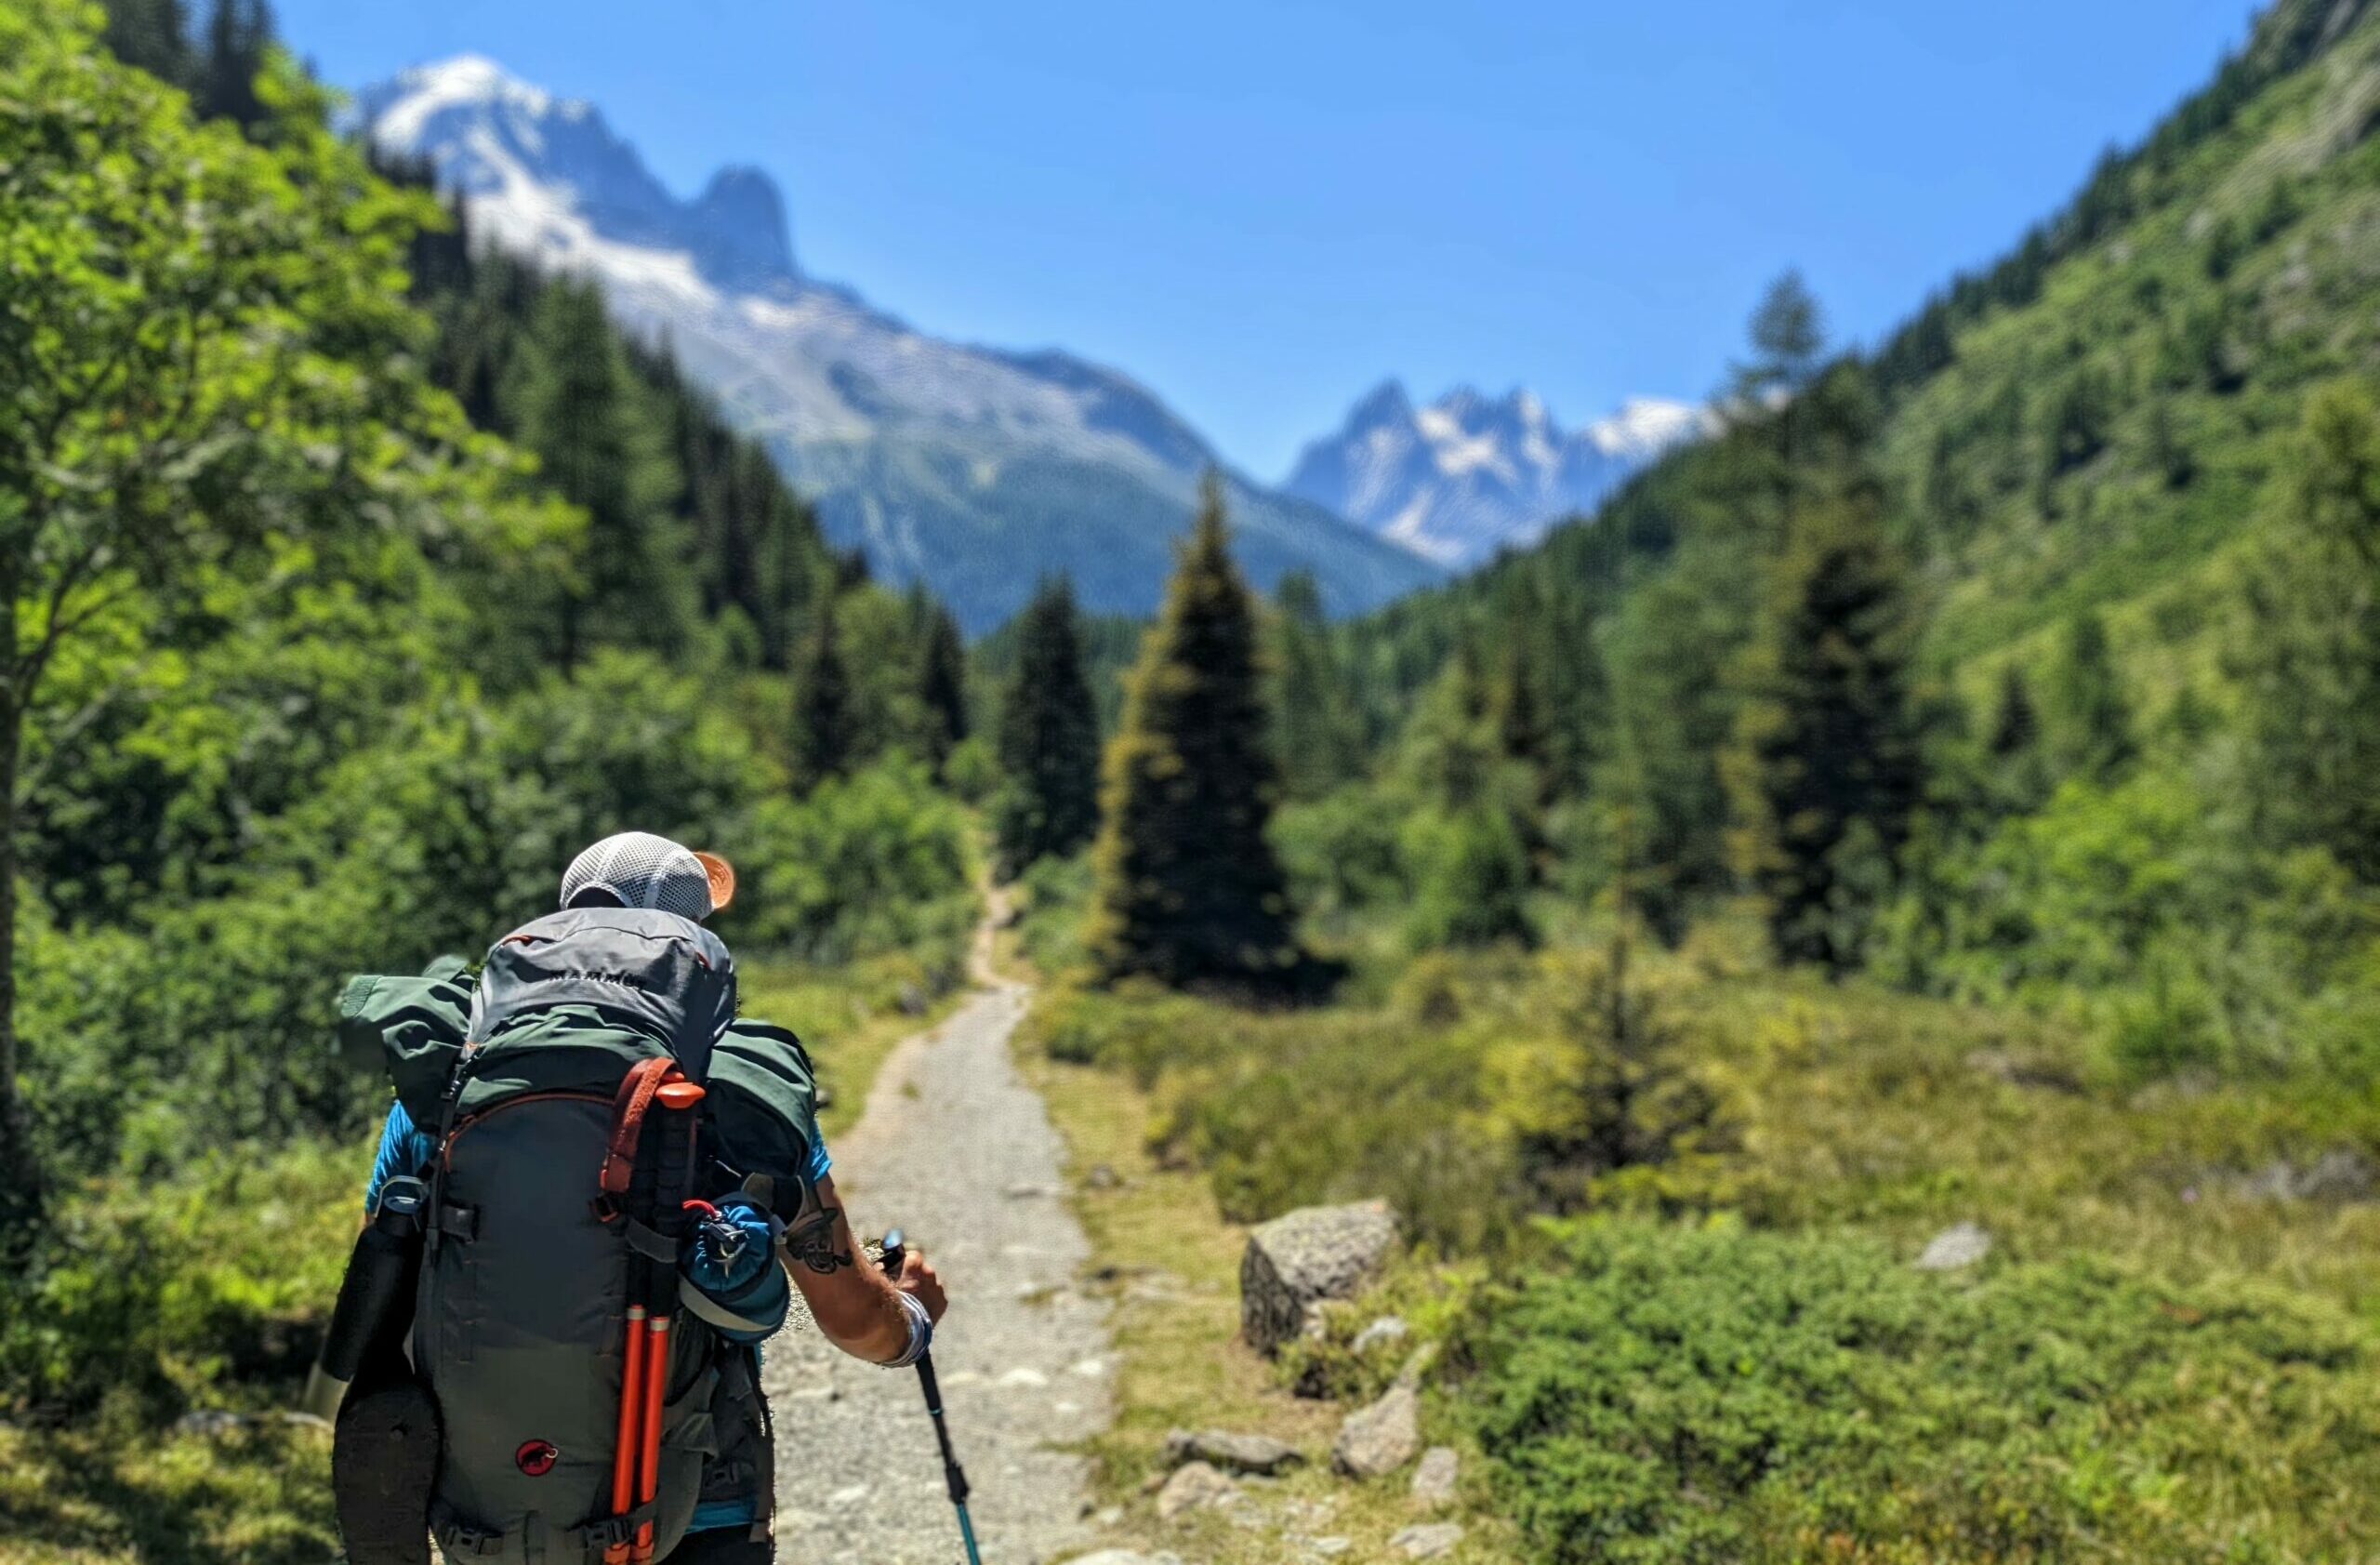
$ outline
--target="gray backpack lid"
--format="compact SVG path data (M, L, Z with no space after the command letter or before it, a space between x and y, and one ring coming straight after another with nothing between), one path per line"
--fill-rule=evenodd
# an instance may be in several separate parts
M472 996L468 1034L475 1045L488 1042L519 1017L562 1006L589 1006L659 1038L691 1080L706 1079L713 1048L736 1015L736 981L731 954L715 935L690 919L659 910L592 907L559 911L522 926L492 947Z

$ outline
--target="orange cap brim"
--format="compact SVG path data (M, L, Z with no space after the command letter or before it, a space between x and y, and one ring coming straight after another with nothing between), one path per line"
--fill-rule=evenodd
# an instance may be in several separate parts
M709 853L697 851L694 855L704 868L708 881L712 912L726 909L733 901L736 885L735 873L731 864L722 857Z

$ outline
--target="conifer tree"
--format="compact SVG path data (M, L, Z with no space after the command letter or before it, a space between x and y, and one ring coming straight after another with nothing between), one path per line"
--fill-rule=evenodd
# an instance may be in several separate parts
M994 806L998 865L1003 877L1013 878L1042 856L1070 856L1091 840L1098 825L1099 728L1094 698L1083 670L1077 608L1069 582L1061 577L1043 580L1020 621L1018 659L1012 681L1002 697L997 751L1005 780Z
M1840 972L1857 964L1858 952L1842 931L1863 908L1844 906L1873 875L1870 860L1880 851L1888 868L1904 842L1922 788L1922 757L1908 698L1908 635L1901 569L1871 510L1840 505L1805 518L1806 537L1781 561L1765 638L1753 661L1733 768L1743 863L1765 900L1772 936L1780 956Z
M591 284L557 279L538 296L516 396L520 437L539 456L545 480L586 512L587 524L573 580L562 588L556 612L556 657L564 670L575 668L590 646L607 642L671 650L682 641L687 606L682 567L658 536L656 499L676 487L673 465L655 443L664 435L637 417L643 410L598 291Z
M2095 613L2084 613L2069 620L2050 695L2057 759L2061 774L2105 781L2130 763L2136 752L2131 710L2113 660L2104 621Z
M858 720L849 675L840 645L836 600L831 592L821 593L812 628L794 671L793 766L797 787L805 791L829 779L846 775L853 763L858 738Z
M937 778L954 748L967 739L970 730L965 686L965 654L957 623L945 607L928 601L917 693L923 715L927 758Z
M1270 670L1276 723L1276 740L1287 797L1315 799L1357 775L1361 745L1355 703L1329 639L1318 586L1311 572L1300 570L1285 576L1275 590Z
M217 0L208 20L193 97L202 118L228 118L245 130L263 124L267 114L257 90L257 81L273 42L272 20L265 0Z
M1290 979L1302 969L1284 876L1265 833L1278 787L1261 689L1254 604L1230 556L1220 481L1210 475L1198 516L1131 677L1123 724L1104 757L1102 832L1095 851L1096 901L1085 941L1104 978L1146 975L1174 985L1207 980L1267 987Z
M2248 696L2249 751L2260 833L2280 845L2323 847L2365 884L2380 883L2380 398L2351 380L2319 391L2310 399L2275 535L2247 595L2251 627L2236 665Z
M109 0L104 42L120 60L177 86L188 86L192 67L188 13L182 0Z
M2046 770L2043 754L2041 716L2021 670L2013 662L2003 669L2001 687L1985 747L1990 773L1983 781L1987 795L2020 812L2037 806L2047 791Z

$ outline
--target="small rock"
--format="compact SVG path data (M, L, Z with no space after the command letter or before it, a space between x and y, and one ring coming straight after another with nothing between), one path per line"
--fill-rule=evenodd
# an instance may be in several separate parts
M1175 1466L1200 1461L1227 1471L1273 1477L1304 1462L1302 1454L1285 1442L1262 1435L1213 1430L1191 1432L1177 1429L1168 1434L1165 1450L1167 1462Z
M248 1420L241 1414L224 1410L195 1410L179 1416L173 1427L176 1434L217 1438L235 1431L245 1426Z
M1453 1502L1456 1495L1459 1472L1459 1455L1451 1447L1436 1446L1425 1452L1415 1472L1410 1490L1411 1500L1418 1506L1427 1509L1438 1509Z
M1993 1240L1989 1231L1972 1221L1964 1221L1937 1234L1913 1264L1917 1269L1934 1272L1954 1271L1977 1265L1990 1253Z
M1402 1317L1391 1315L1375 1319L1353 1339L1352 1351L1359 1357L1368 1354L1373 1348L1401 1342L1410 1334L1409 1325Z
M2371 1200L2380 1183L2380 1173L2360 1152L2340 1147L2324 1153L2309 1165L2301 1168L2280 1159L2241 1180L2238 1187L2241 1195L2258 1200L2350 1202Z
M1029 1182L1023 1182L1008 1187L1004 1194L1011 1200L1030 1200L1049 1197L1056 1193L1049 1186Z
M1412 1387L1395 1386L1379 1401L1346 1417L1333 1447L1333 1465L1342 1475L1358 1479L1373 1478L1395 1472L1412 1460L1420 1447L1418 1398Z
M827 1505L836 1507L845 1507L856 1505L866 1499L870 1492L868 1484L861 1483L839 1488L827 1496Z
M1416 1559L1431 1558L1449 1552L1460 1544L1465 1530L1459 1524L1438 1523L1410 1526L1401 1530L1390 1538L1391 1546Z
M923 988L913 981L905 981L900 987L897 1003L902 1014L910 1017L916 1017L923 1015L929 1007L929 1000Z
M1437 1352L1437 1344L1425 1342L1409 1356L1396 1375L1394 1384L1413 1390L1418 1390L1425 1374L1435 1362Z
M1000 1386L1011 1387L1042 1387L1049 1385L1049 1377L1041 1372L1026 1367L1019 1367L1011 1370L1002 1374L995 1384Z
M1085 1177L1086 1187L1093 1190L1104 1191L1114 1190L1121 1186L1122 1179L1111 1164L1102 1162L1093 1165Z
M1169 1553L1152 1556L1119 1548L1111 1548L1074 1558L1067 1565L1181 1565L1178 1557Z
M1204 1462L1193 1462L1178 1469L1157 1492L1155 1505L1159 1519L1170 1520L1188 1509L1222 1506L1239 1496L1239 1487L1221 1470Z
M1124 1513L1120 1506L1110 1505L1098 1510L1093 1518L1094 1522L1102 1528L1113 1528L1123 1524Z
M1327 1558L1334 1557L1345 1553L1352 1545L1351 1540L1342 1536L1329 1536L1313 1539L1310 1547L1313 1553Z
M1300 1209L1258 1227L1250 1236L1240 1269L1243 1333L1250 1346L1268 1356L1308 1330L1312 1308L1321 1301L1351 1299L1380 1276L1396 1240L1396 1218L1384 1202L1373 1201L1334 1207Z

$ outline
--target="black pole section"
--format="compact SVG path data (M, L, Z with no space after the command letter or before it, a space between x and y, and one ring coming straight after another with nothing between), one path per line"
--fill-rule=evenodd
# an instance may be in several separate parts
M921 1355L916 1366L941 1456L948 1492L958 1517L969 1565L981 1565L981 1557L966 1503L970 1492L970 1484L957 1457L945 1417L942 1399L930 1352ZM894 1228L885 1234L879 1265L887 1276L898 1280L906 1252L903 1230Z

